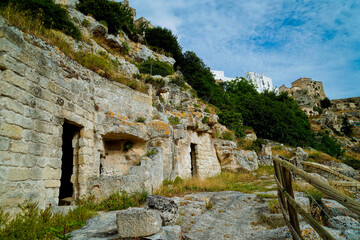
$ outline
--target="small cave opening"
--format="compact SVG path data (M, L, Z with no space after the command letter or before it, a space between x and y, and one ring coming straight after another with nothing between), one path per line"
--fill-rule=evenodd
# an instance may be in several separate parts
M103 141L104 145L104 154L101 156L100 167L101 168L100 175L117 176L124 176L128 174L131 167L140 165L141 157L146 154L146 142L134 137L122 135L109 135L104 137Z
M192 176L196 176L197 174L197 167L196 150L196 144L191 143L190 146L190 151L191 167L191 174Z
M75 125L65 121L63 125L62 144L62 157L61 162L62 160L61 173L61 183L59 191L59 205L67 205L71 203L74 191L73 183L71 181L71 177L73 173L74 169L74 151L73 140L75 135L79 136L81 128Z

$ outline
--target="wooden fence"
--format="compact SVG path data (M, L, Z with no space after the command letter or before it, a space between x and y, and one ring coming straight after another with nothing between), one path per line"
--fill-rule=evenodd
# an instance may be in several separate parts
M334 238L308 213L295 201L292 185L292 175L295 175L305 180L310 184L322 192L346 207L358 215L360 215L360 203L345 195L329 185L313 177L289 162L291 160L281 157L276 156L273 157L275 173L275 179L278 186L278 194L279 202L286 224L290 230L294 239L298 240L303 239L301 235L298 217L298 213L302 216L305 221L312 226L317 233L325 240L334 240Z

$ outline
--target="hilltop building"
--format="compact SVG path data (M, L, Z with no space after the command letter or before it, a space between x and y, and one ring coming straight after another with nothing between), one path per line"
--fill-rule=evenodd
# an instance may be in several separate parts
M264 92L266 90L272 91L273 89L272 79L262 74L251 72L247 72L245 75L245 79L252 82L255 86L257 91L260 93ZM230 80L235 80L236 78L225 77L224 71L210 70L213 75L217 83L221 82L232 81Z
M292 97L297 100L300 107L307 115L318 115L318 110L321 106L320 104L321 100L325 99L326 97L323 86L322 82L318 81L314 81L310 78L302 77L291 83L291 88L287 88L284 84L279 88L279 92L287 92Z
M225 76L224 71L211 70L211 72L213 75L216 81L217 82L221 82L234 80L237 78L233 78L227 77Z
M247 72L245 75L245 79L252 82L256 87L256 90L261 93L265 91L266 90L272 91L273 89L272 79L268 77L261 73Z

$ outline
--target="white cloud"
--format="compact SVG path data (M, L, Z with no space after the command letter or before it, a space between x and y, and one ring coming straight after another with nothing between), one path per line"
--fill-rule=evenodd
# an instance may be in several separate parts
M129 4L138 10L138 16L144 16L154 24L169 28L178 35L181 44L185 50L194 50L212 69L223 70L230 76L243 76L245 72L250 71L262 72L273 78L275 85L279 86L285 83L289 86L291 82L300 77L309 77L319 81L323 81L327 95L332 98L360 96L360 45L360 29L358 25L360 21L360 2L356 0L320 0L316 1L304 0L280 0L274 1L252 0L225 0L221 1L211 0L159 0L155 1L145 0L135 0Z

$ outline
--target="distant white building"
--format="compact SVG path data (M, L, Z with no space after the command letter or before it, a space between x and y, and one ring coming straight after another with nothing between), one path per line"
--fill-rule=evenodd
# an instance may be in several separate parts
M268 77L263 74L251 72L247 72L245 75L245 79L252 82L255 86L257 91L260 93L264 92L266 90L272 91L273 89L272 79Z
M211 70L211 72L213 75L216 81L228 81L235 80L235 78L225 77L224 72L225 71L221 71Z

